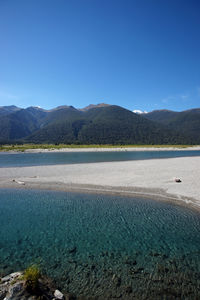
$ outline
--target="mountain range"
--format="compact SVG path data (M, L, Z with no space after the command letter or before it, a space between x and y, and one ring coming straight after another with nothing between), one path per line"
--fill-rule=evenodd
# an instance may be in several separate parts
M147 113L135 113L119 106L101 103L97 105L92 104L82 109L77 109L72 106L63 105L50 110L46 110L39 107L29 107L24 109L14 106L4 106L0 107L0 144L11 143L51 143L58 144L62 143L69 144L200 144L200 108L179 112L164 110L159 110Z

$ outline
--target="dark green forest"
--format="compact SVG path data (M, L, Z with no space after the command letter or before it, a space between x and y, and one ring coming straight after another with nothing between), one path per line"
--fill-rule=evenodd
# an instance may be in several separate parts
M0 108L0 144L11 143L18 143L53 144L83 144L87 145L92 144L110 144L117 145L136 144L140 145L147 144L151 145L158 144L200 144L200 109L192 110L178 113L170 111L162 110L140 115L134 113L119 106L111 105L101 104L96 106L92 105L85 109L79 110L71 106L62 106L49 111L35 107L30 107L26 109L21 109L14 106Z

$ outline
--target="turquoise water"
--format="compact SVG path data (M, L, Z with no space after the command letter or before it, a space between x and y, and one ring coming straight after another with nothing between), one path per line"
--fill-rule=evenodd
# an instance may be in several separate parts
M7 153L0 153L0 167L30 166L39 165L67 164L82 163L102 162L115 161L140 160L148 159L167 158L179 157L194 156L200 156L200 150L193 151L189 150L185 150L183 151L136 151L104 152L80 152L72 153L74 152L64 153L60 152L60 153L53 152L47 153L19 153L15 154Z
M0 273L4 275L10 272L22 269L33 263L39 264L42 272L54 279L58 287L65 291L85 296L88 300L92 296L100 299L200 299L200 214L187 208L164 202L117 196L94 195L73 193L19 190L0 190Z

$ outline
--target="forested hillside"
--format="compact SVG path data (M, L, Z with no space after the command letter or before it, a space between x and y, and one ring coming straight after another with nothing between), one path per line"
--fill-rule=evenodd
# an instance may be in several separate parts
M179 113L165 110L139 115L119 106L113 105L102 104L96 105L90 105L83 109L77 109L72 106L63 106L50 110L46 110L36 107L30 107L26 109L21 109L14 106L10 107L0 107L0 143L7 143L22 142L25 143L47 143L84 144L195 144L200 143L200 109L192 110Z
M169 129L173 129L177 131L190 137L191 141L196 144L200 144L200 110L199 108L197 109L193 109L181 112L177 112L165 110L159 110L148 113L143 115L143 116L149 120L158 122L158 123L166 125Z

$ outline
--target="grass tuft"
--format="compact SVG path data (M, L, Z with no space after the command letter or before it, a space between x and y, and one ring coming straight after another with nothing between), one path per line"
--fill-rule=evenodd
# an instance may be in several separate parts
M32 265L25 270L23 278L24 278L25 282L26 289L30 292L33 293L37 292L38 288L40 273L39 267L36 265Z

